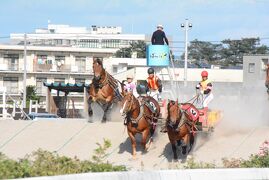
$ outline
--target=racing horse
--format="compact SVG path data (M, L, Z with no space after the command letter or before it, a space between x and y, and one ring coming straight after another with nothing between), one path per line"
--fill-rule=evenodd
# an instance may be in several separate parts
M141 96L139 101L132 93L133 92L125 92L124 95L123 99L121 102L121 108L120 112L122 116L125 116L125 123L124 123L127 127L127 129L128 135L131 141L132 147L132 153L134 160L136 156L136 141L135 136L138 132L142 134L142 138L141 145L144 151L147 151L151 144L153 140L153 135L155 131L158 118L160 114L160 107L157 101L153 98L149 96ZM147 145L147 141L148 139L148 143Z
M91 106L93 102L97 102L100 105L104 112L102 119L102 123L107 121L107 114L109 109L113 103L115 103L119 102L122 98L122 94L119 92L118 88L120 85L121 91L123 87L123 85L114 78L104 69L102 60L98 58L94 58L93 61L93 67L94 77L88 91L89 95L88 102L88 114L90 119L89 122L92 122L93 110Z
M177 150L177 144L181 146L182 150L182 154L186 157L187 155L191 150L193 146L194 142L193 125L191 121L187 118L189 117L183 109L182 111L182 109L178 103L178 101L170 101L167 105L167 110L168 114L166 122L166 126L169 140L171 144L174 158L176 160L178 159Z

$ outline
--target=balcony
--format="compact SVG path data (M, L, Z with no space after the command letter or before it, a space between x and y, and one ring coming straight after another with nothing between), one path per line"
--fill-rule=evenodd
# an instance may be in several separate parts
M33 71L36 72L71 72L71 65L63 65L59 66L50 64L35 64L33 68Z
M18 71L19 64L18 66L18 64L0 64L0 71Z

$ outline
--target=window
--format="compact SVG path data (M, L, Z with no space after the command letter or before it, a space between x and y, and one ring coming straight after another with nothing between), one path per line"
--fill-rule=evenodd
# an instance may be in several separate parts
M105 48L119 48L120 42L120 40L114 39L109 39L111 40L105 39L103 40L102 41L102 47Z
M18 71L18 64L19 58L19 54L4 54L4 63L8 65L8 70L13 71Z
M118 71L118 67L114 66L113 67L113 73L117 73Z
M54 39L54 44L57 45L62 45L62 39Z
M3 83L4 87L6 87L8 93L13 94L18 94L18 77L3 77Z
M248 70L249 73L254 73L255 71L255 63L249 63Z
M84 48L98 48L99 40L95 39L81 39L83 40L79 40L78 45L79 47Z
M45 92L46 88L44 87L43 83L47 81L47 78L41 77L37 77L36 80L36 90L37 94L45 94Z
M85 78L75 78L75 83L78 84L78 83L83 84L85 83Z
M84 56L76 56L75 59L75 63L78 68L78 72L85 72L86 68L85 65L86 67L86 57Z
M55 62L57 66L60 66L65 64L65 56L55 56Z

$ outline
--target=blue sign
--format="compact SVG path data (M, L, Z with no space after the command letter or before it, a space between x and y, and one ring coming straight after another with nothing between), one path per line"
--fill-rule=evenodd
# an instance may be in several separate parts
M169 66L169 47L166 45L148 45L147 48L147 65L150 66Z

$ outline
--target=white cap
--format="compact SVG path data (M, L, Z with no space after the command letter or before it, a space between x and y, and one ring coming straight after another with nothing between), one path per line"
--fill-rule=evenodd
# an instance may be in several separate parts
M162 28L163 30L163 25L159 24L158 23L157 28Z
M129 74L127 75L127 79L133 79L133 75Z

